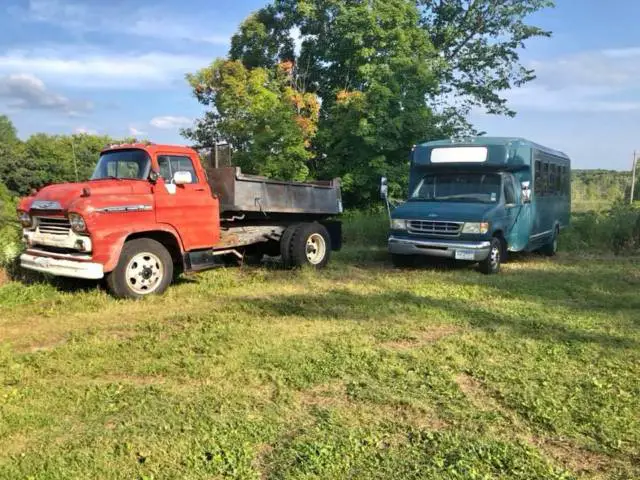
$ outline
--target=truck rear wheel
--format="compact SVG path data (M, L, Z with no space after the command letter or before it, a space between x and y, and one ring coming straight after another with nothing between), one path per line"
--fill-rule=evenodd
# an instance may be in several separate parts
M118 264L114 270L107 277L107 286L110 292L116 297L138 299L150 295L163 293L169 286L173 278L173 261L167 249L160 243L151 239L143 238L130 241L124 244Z
M318 223L304 223L297 226L288 240L288 247L286 251L286 260L283 254L283 260L288 267L298 267L306 265L319 269L325 267L329 260L332 247L330 235L325 227ZM284 241L287 231L284 232L282 241ZM285 243L282 247L286 247Z

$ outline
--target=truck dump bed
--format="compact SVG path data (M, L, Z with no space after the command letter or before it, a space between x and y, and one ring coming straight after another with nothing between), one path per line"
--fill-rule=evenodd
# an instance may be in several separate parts
M305 182L292 182L275 180L259 176L242 174L240 167L222 167L208 169L209 183L214 194L219 197L221 212L255 212L267 214L271 213L310 214L327 216L342 213L343 208L341 197L340 180Z

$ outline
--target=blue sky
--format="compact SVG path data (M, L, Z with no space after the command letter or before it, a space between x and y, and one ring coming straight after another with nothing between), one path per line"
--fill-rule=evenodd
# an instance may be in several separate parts
M189 125L202 111L184 81L184 74L196 70L227 51L229 38L246 15L264 5L266 1L250 0L183 1L171 0L3 0L0 17L0 112L10 115L22 138L39 131L50 133L95 132L116 136L135 135L159 142L185 143L178 133L180 127ZM492 135L523 136L568 153L578 168L630 169L632 151L640 148L640 38L637 34L637 20L640 16L640 3L636 0L557 0L557 8L537 14L531 21L554 32L553 38L534 40L522 54L523 62L536 68L539 78L526 86L509 93L510 104L519 114L513 119L474 113L471 118L476 126Z

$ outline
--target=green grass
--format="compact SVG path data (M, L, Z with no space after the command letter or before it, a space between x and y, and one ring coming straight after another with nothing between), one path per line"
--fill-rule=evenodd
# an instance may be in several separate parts
M139 302L117 301L92 286L71 291L65 285L8 283L0 288L0 478L74 479L99 478L250 478L385 479L640 478L640 258L563 253L554 261L534 255L516 258L499 276L486 277L469 268L425 268L395 271L381 248L356 246L369 238L380 243L385 221L378 218L351 218L344 232L349 243L324 272L289 272L271 268L241 268L217 270L184 279L164 296Z

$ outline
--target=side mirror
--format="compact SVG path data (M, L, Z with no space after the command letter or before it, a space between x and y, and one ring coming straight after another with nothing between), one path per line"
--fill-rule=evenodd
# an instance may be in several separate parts
M531 203L531 195L530 182L526 181L525 182L521 182L521 200L522 204L526 204Z
M386 200L388 197L388 184L386 176L381 178L380 191L380 195L382 199Z
M152 184L156 184L159 178L159 173L153 170L152 170L149 175L149 180Z
M193 182L193 178L191 173L187 171L179 171L174 174L173 179L173 184L178 185L180 185L189 184Z

